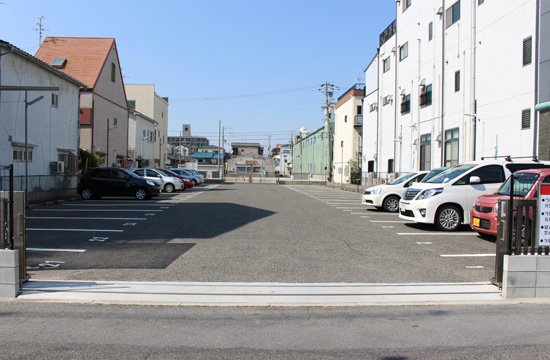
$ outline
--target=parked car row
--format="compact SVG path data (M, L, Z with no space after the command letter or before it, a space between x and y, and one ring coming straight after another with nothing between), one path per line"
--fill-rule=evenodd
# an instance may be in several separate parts
M509 159L501 160L478 161L435 170L435 174L425 172L418 172L405 175L388 184L367 188L362 197L362 203L380 208L390 212L398 212L400 218L420 223L432 224L441 231L455 231L461 224L468 225L474 230L483 235L496 236L497 231L498 201L510 196L510 175L514 174L514 197L526 199L536 199L538 184L542 182L550 182L550 163L535 161L522 161L516 162Z
M190 173L181 172L175 171L181 169L154 169L148 168L126 169L111 167L101 167L87 170L80 180L77 189L77 193L85 200L98 199L104 196L133 196L138 200L149 199L154 196L158 196L162 192L171 193L177 191L183 191L196 185L204 182L203 176L197 173Z

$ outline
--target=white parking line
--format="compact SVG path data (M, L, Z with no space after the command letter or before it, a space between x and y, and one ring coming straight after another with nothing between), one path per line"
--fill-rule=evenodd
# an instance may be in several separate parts
M99 207L103 206L108 207L115 207L132 205L133 206L176 206L173 204L166 203L158 204L160 203L156 203L140 204L142 203L137 204L123 203L114 204L110 204L104 203L106 204L63 204L63 206L72 206Z
M63 249L45 248L26 248L27 251L49 252L73 252L82 253L86 251L85 249Z
M451 254L447 255L439 255L442 257L494 257L497 255L493 254Z
M115 209L35 209L31 211L37 211L58 212L111 212L162 212L165 210L153 210L147 209L143 210L127 209L119 209L121 210Z
M369 222L378 223L409 223L409 221L397 220L372 220Z
M479 234L475 233L467 232L463 232L455 233L457 232L452 233L442 232L424 232L422 233L397 233L397 235L401 235L405 236L412 235L436 235L455 236L476 236Z
M122 232L125 230L121 230L101 229L57 229L37 228L26 228L27 231L65 231L86 232Z
M125 220L123 221L130 220L137 220L135 221L143 220L147 220L147 218L110 218L90 217L26 217L26 219L51 219L68 220L72 220L76 219L81 220Z

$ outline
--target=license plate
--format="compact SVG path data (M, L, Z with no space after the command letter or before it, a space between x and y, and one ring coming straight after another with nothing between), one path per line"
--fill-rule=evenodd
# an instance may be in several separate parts
M480 227L480 218L474 217L473 220L473 226Z

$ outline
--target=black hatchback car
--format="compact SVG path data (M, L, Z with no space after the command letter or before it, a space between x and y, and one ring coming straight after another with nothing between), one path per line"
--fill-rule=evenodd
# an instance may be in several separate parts
M151 180L146 180L125 169L109 167L104 167L100 168L92 168L87 170L80 180L77 188L77 192L84 200L97 199L103 196L132 196L140 200L149 199L153 196L158 196L160 193L160 187Z

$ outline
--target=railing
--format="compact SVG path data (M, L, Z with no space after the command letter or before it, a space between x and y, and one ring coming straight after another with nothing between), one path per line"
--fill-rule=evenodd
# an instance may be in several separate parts
M381 46L391 38L396 32L396 20L394 20L379 36L379 46Z
M363 125L363 115L355 115L354 123L354 127L362 127Z
M28 191L33 192L68 189L72 189L77 187L78 175L68 175L60 174L58 175L32 175L28 176ZM25 191L25 176L13 176L13 191ZM5 176L0 176L0 190L9 188L9 179Z
M339 97L338 97L337 101L339 101L345 96L349 93L354 90L358 90L363 91L365 90L365 84L361 83L357 83L350 88L344 93Z

